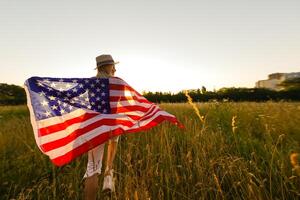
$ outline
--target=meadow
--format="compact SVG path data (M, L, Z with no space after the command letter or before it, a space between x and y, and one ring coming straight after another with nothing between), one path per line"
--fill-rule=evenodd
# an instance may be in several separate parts
M182 200L197 199L300 199L300 181L299 164L300 142L300 103L290 102L269 102L264 103L246 102L237 103L227 102L196 103L196 107L200 112L200 119L192 106L187 103L169 104L165 103L158 106L175 115L186 127L184 131L167 122L147 131L125 135L120 138L118 149L114 165L115 173L116 193L108 195L98 191L98 199L178 199ZM57 167L52 164L47 156L41 153L36 144L29 118L29 112L26 106L2 106L0 110L0 199L82 199L83 189L83 176L86 168L87 156L83 155L64 167ZM100 189L103 181L103 175L99 175Z

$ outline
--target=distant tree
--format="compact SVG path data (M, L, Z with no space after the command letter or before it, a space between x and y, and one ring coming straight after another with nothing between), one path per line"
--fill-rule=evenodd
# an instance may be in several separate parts
M202 94L205 94L206 92L207 91L205 86L202 86L201 91Z
M4 83L0 83L0 105L14 105L25 104L26 102L26 96L25 91L22 87L15 85L11 85Z
M288 79L277 85L284 87L284 90L296 90L300 89L300 77L298 78Z

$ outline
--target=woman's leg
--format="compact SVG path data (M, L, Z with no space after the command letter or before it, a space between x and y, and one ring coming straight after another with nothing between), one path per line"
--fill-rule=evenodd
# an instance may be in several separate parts
M98 189L98 175L101 174L102 161L103 157L104 149L104 144L101 144L88 152L88 160L86 174L85 172L84 179L85 177L84 198L86 200L96 200L97 193Z
M105 171L112 169L113 163L117 149L117 147L118 141L114 140L109 140L107 152L107 158L106 169Z
M115 191L115 189L113 177L113 163L115 156L117 148L118 140L119 136L118 136L114 138L110 140L109 139L107 153L106 168L104 174L103 190L109 189L110 190L113 192Z
M85 180L84 195L84 199L87 200L96 200L98 188L98 174L94 174L93 176L89 177L88 176Z

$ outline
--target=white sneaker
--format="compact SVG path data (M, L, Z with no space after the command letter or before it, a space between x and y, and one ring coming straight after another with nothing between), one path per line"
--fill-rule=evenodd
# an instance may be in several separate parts
M113 192L115 191L115 187L113 177L113 169L112 169L107 172L105 172L104 180L103 185L103 190L102 188L103 192L105 190L111 190L109 191Z

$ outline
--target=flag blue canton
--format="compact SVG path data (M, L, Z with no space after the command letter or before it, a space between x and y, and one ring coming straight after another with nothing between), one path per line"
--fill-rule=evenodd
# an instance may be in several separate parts
M56 78L50 78L30 77L25 83L29 91L32 106L35 113L36 120L40 120L50 118L56 116L60 116L71 112L76 110L80 108L91 110L97 112L106 114L110 113L109 94L109 78L75 78L77 79L67 78L62 79Z

